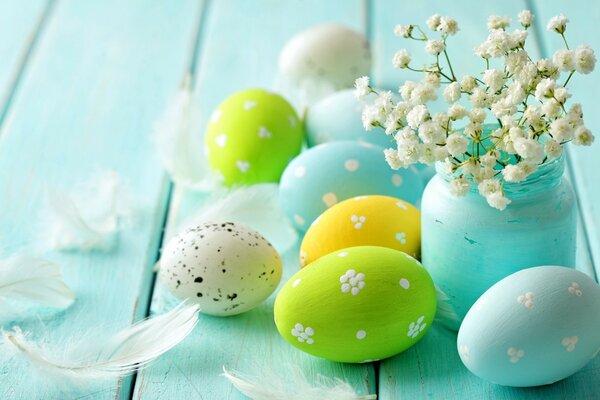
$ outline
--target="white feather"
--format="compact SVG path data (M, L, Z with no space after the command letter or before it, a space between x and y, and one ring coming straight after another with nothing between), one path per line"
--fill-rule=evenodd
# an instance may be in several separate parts
M449 323L454 326L460 325L460 319L454 308L449 301L449 297L440 289L436 285L437 305L436 315L435 319L441 322Z
M199 115L199 108L194 99L191 84L191 77L188 73L185 78L179 92L170 99L162 115L156 124L153 138L157 154L161 162L175 183L192 190L209 191L219 186L218 180L212 173L205 156L202 132Z
M211 222L233 222L245 225L255 230L265 237L282 254L297 241L298 235L281 209L278 202L278 188L276 184L265 183L231 189L222 189L213 193L204 203L203 207L194 215L181 223L178 231L197 226L202 223Z
M114 171L103 171L95 174L89 181L84 184L77 185L75 190L69 194L53 189L47 190L48 206L44 223L44 236L39 239L47 248L59 250L76 250L81 251L100 250L107 251L111 249L120 230L130 218L130 209L129 200L123 190L119 175Z
M68 307L73 301L75 297L73 293L65 283L59 266L46 260L24 255L16 255L0 261L0 316L5 316L15 314L21 309L22 303L36 303L48 306L61 308Z
M75 384L80 384L97 380L126 375L146 366L160 356L184 340L198 322L198 305L187 305L183 304L169 312L140 322L124 330L105 340L102 340L102 332L90 332L81 342L71 343L64 349L49 349L31 340L17 327L10 331L2 331L1 350L12 351L13 356L22 356L41 373L57 381L68 381Z
M359 395L350 384L340 379L333 379L322 376L318 376L315 383L310 383L298 367L292 367L285 379L284 378L271 372L262 372L260 377L251 378L240 374L236 372L232 372L223 367L223 376L227 378L233 385L238 390L243 394L253 400L363 400L376 399L377 395Z
M280 72L279 71L275 77L273 85L274 91L282 94L296 109L301 116L306 109L325 97L339 90L329 81L323 78L315 77L307 78L299 80L295 80L291 79Z

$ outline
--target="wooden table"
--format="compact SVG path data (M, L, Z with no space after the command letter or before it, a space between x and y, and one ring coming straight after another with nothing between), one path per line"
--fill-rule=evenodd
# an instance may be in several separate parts
M73 306L49 319L30 318L19 323L24 329L39 332L45 328L53 333L49 341L60 342L62 337L85 335L91 328L106 326L111 333L163 308L163 293L156 284L152 268L159 254L164 229L169 230L203 199L172 184L157 160L151 140L153 125L188 70L193 74L195 95L204 121L219 102L233 92L246 87L272 87L280 49L293 34L313 25L333 20L364 32L371 40L375 55L372 78L378 86L396 89L406 75L393 69L390 60L396 50L408 44L391 33L396 23L423 22L433 12L458 18L462 35L452 40L451 51L459 71L480 66L471 49L486 36L486 16L494 14L515 16L523 8L531 8L538 19L530 50L536 55L550 55L560 44L558 35L545 32L545 23L551 16L564 12L572 19L567 32L572 43L588 43L600 51L600 5L594 2L526 1L504 1L312 0L98 1L4 0L0 7L0 245L7 254L39 240L39 219L46 186L66 189L90 175L97 167L117 170L137 200L141 215L134 228L122 231L117 249L109 253L52 253L47 256L63 266L66 280L78 296ZM310 378L318 374L346 379L362 393L378 393L380 399L600 399L600 357L572 377L550 386L534 389L506 388L487 383L470 374L458 359L454 334L435 325L417 346L393 358L374 364L346 365L314 358L291 347L278 335L272 320L273 298L247 314L229 318L202 317L191 337L138 375L83 388L79 399L244 399L220 374L223 365L243 372L258 373L265 368L281 371L286 363L297 363ZM578 268L593 276L600 263L600 159L597 144L591 148L570 149L569 172L578 195L580 209ZM65 398L25 372L0 364L0 399L44 399ZM598 72L576 79L571 86L578 102L583 102L588 126L599 136L600 120L597 97L600 87ZM285 255L287 277L296 269L296 248Z

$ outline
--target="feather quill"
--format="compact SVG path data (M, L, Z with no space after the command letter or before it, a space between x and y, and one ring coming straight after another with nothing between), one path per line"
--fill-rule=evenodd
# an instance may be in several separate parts
M155 146L158 157L173 181L177 184L192 190L209 191L219 186L219 181L212 173L205 156L200 124L199 108L194 99L192 91L192 75L186 74L179 92L170 99L163 113L156 124L153 136Z
M376 399L378 395L359 395L350 384L340 379L333 379L322 376L318 376L314 384L309 382L301 371L296 367L291 368L291 373L287 378L283 378L272 373L263 373L260 378L251 378L240 374L236 372L232 372L223 367L223 376L229 380L236 389L249 398L255 400L369 400Z
M278 202L278 185L265 183L249 186L245 186L234 189L224 189L215 192L204 202L204 206L194 215L180 224L179 232L206 222L233 222L245 225L261 233L282 254L297 241L298 235L281 209Z
M72 195L56 190L51 189L47 190L48 208L45 224L47 235L39 239L49 245L50 249L87 251L94 250L109 251L114 244L119 231L125 224L129 218L130 210L127 197L123 192L119 175L114 171L104 171L98 173L91 178L87 185L81 185Z
M164 314L147 319L119 332L106 340L98 340L102 336L99 332L86 335L87 340L71 344L65 350L49 349L31 340L17 326L11 331L2 331L2 349L9 351L15 356L22 356L41 373L57 381L67 381L74 384L91 383L91 381L123 376L145 367L157 358L184 340L197 324L199 305L188 305L181 303L178 307Z
M60 267L46 260L25 255L16 255L0 261L0 316L12 315L18 311L23 303L35 303L51 307L66 308L72 303L75 297L73 293L65 283L62 276Z

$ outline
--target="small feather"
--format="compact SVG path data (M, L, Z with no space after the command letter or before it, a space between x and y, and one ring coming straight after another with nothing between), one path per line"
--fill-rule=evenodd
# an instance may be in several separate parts
M60 267L46 260L25 255L16 255L0 261L0 315L4 316L16 313L22 302L29 303L35 303L52 307L63 308L68 307L76 297L63 280Z
M179 232L206 222L233 222L245 225L255 230L265 237L282 254L297 241L298 235L281 209L278 202L278 185L266 183L249 186L245 186L234 189L224 189L215 192L204 202L204 206L194 215L180 224Z
M84 336L88 339L69 344L67 348L59 349L49 349L32 341L17 326L11 331L2 331L1 349L23 357L43 375L59 382L67 381L74 384L90 383L93 381L126 375L146 366L160 356L184 340L197 324L199 309L197 305L186 305L182 302L179 306L167 313L147 319L119 332L106 340L102 340L102 332L93 332Z
M86 184L79 185L74 192L69 194L53 189L47 190L48 208L44 223L44 236L39 239L47 248L59 250L72 250L85 251L96 250L109 251L113 246L119 231L126 223L130 217L130 208L129 201L122 188L119 175L114 171L104 171L96 173Z
M279 92L295 107L299 114L303 114L306 109L325 97L339 90L331 82L326 79L317 77L313 77L296 80L286 76L279 71L274 79L273 86L275 92Z
M436 317L435 319L443 323L449 324L452 326L456 326L460 325L460 319L457 314L453 307L449 301L449 297L440 289L436 285L437 304Z
M340 379L332 379L319 375L314 383L308 382L304 374L296 367L291 367L286 379L272 372L262 372L260 378L253 378L242 375L236 372L232 372L223 367L223 376L227 378L237 390L251 399L256 400L367 400L376 399L378 395L359 395L350 384Z
M157 154L163 166L176 184L194 190L209 191L219 186L219 180L212 174L205 155L199 112L200 109L196 103L192 91L192 80L190 75L186 75L179 92L170 99L162 115L156 123L153 138Z

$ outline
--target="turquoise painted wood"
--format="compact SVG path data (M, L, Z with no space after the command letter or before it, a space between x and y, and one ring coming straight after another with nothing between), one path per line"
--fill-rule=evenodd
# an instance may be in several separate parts
M392 35L394 24L418 21L423 25L432 12L458 17L462 32L452 52L458 75L472 67L483 67L471 54L472 47L484 38L487 14L510 14L515 21L517 12L526 6L524 0L473 3L465 0L416 2L387 0L315 1L179 1L56 1L30 0L26 4L0 0L0 106L7 111L0 133L0 243L5 253L30 245L37 239L45 185L68 188L98 168L112 168L121 174L141 208L135 226L121 234L119 247L110 254L46 254L64 266L66 279L78 294L78 300L68 311L23 321L22 328L39 333L42 326L57 333L47 339L57 344L66 335L79 335L101 326L108 332L122 328L145 315L152 295L152 312L163 312L173 301L158 284L155 288L151 268L158 254L165 215L168 209L167 236L174 234L177 224L205 201L205 196L175 188L171 199L169 182L154 156L150 138L153 123L189 68L195 73L195 93L204 122L218 103L233 91L253 86L272 88L279 50L294 33L319 22L338 21L368 33L375 50L373 78L377 85L395 90L403 80L416 77L393 70L390 59L400 47L417 48ZM570 378L545 388L517 389L500 387L478 379L462 366L456 350L456 334L435 324L423 340L407 352L380 363L356 366L332 363L305 355L282 341L273 325L272 296L265 304L244 315L228 318L201 317L199 326L185 342L135 378L97 384L72 397L95 399L114 398L173 399L244 399L220 375L222 365L258 375L267 368L285 373L286 363L298 363L309 377L321 374L345 378L362 393L379 391L379 399L594 399L600 390L600 363L598 359ZM595 147L570 151L569 167L580 207L578 234L577 268L593 276L600 263L600 187L597 175L600 165ZM542 23L537 28L544 40L531 42L535 57L560 45L559 36L544 33L546 19L563 11L573 20L567 32L573 44L585 41L600 51L600 39L592 29L600 16L600 5L551 1L531 2ZM0 364L0 399L66 398L22 370ZM593 109L600 84L598 72L572 81L575 98L583 103L589 128L600 133L600 118ZM286 278L297 269L296 248L284 255Z
M232 399L245 399L220 375L223 367L251 374L260 374L265 368L286 375L287 364L298 364L311 380L318 374L346 379L362 393L375 393L375 375L373 365L347 365L329 362L312 357L292 347L279 336L273 321L273 295L263 304L249 312L239 316L224 318L201 316L198 327L186 341L152 366L139 374L134 398L149 399L191 398ZM265 1L260 3L238 0L225 2L210 2L204 18L196 75L197 84L195 91L204 123L213 110L227 95L243 88L256 87L269 88L273 86L279 51L292 35L312 25L327 21L336 21L363 31L363 9L359 1L348 1L343 8L334 3L315 1ZM176 187L167 234L177 221L188 216L203 201L202 197L183 193ZM284 255L284 275L282 283L298 270L297 247ZM168 302L168 296L158 284L152 306L153 311L162 311L161 305Z
M456 348L456 335L436 323L422 342L403 354L382 362L379 377L379 398L386 400L401 398L485 399L490 398L506 399L517 398L543 399L576 398L593 398L592 390L587 388L590 382L597 382L600 361L595 360L582 371L568 379L553 385L539 389L521 389L500 387L481 380L469 373L460 361ZM433 13L455 16L459 21L461 31L450 48L453 59L459 60L453 66L457 75L464 75L468 70L481 71L485 65L472 54L472 48L486 37L486 17L491 14L510 15L514 22L517 13L528 6L522 1L486 2L474 7L468 1L456 2L430 1L426 2L399 2L375 0L370 14L371 28L376 47L379 51L374 72L374 79L381 86L395 88L405 79L415 79L416 75L395 71L390 60L396 50L404 47L422 54L421 43L413 43L393 36L391 32L395 24L418 23L424 25L426 18ZM578 235L577 268L593 276L593 264L590 258L590 247L600 245L600 241L589 242L585 239L590 235L580 223ZM600 194L582 196L581 191L579 195L582 205L582 216L589 212L589 206L582 204L591 199L597 199ZM528 50L537 57L543 53L535 35ZM580 99L585 104L595 104L590 96ZM593 178L589 174L584 182L592 182ZM562 12L557 9L546 17ZM592 20L587 17L580 27ZM583 179L576 174L576 179Z
M0 49L0 118L3 118L30 54L37 40L43 32L44 24L52 8L52 3L47 0L37 0L29 2L25 5L8 1L0 2Z
M600 195L600 179L597 172L600 167L600 160L596 142L595 146L586 148L570 148L570 162L573 181L579 194L579 201L584 229L593 263L596 268L596 277L600 276L598 272L600 265L600 206L597 200ZM533 10L538 14L537 29L543 33L542 52L545 57L551 58L554 51L564 47L562 40L558 34L546 31L546 23L553 16L563 13L571 19L566 35L570 46L574 48L581 44L588 44L597 50L600 43L600 37L594 32L595 24L600 16L600 8L595 5L589 6L571 7L567 3L558 1L533 1ZM600 116L596 109L596 95L600 89L600 82L599 73L596 69L591 75L577 75L569 82L568 87L573 94L573 99L583 104L583 109L586 122L589 128L594 132L600 132Z
M57 3L29 60L17 92L12 100L0 144L0 236L6 254L20 248L28 249L44 238L41 224L45 186L67 189L99 168L116 170L127 185L138 208L134 225L121 233L118 247L109 254L92 253L52 254L45 255L63 266L66 281L77 294L77 301L66 311L45 319L30 318L18 324L38 338L45 338L51 343L65 343L63 338L87 336L92 329L108 332L119 330L145 315L154 264L166 207L166 181L164 172L156 161L150 137L156 116L162 109L171 89L178 83L187 59L188 49L197 23L198 5L195 1L179 2L176 8L167 2L121 1L84 2L66 1ZM67 398L24 371L0 365L0 399L48 399ZM84 388L78 395L97 399L129 398L132 381L128 379L114 380Z

